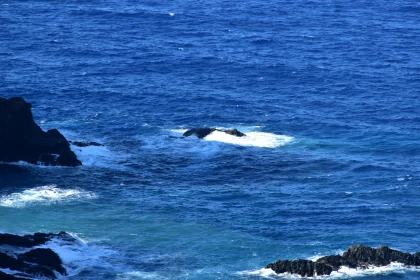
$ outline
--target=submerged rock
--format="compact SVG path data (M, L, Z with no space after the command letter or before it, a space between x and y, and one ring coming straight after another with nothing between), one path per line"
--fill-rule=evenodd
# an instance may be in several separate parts
M362 245L354 245L349 248L342 256L338 255L331 255L320 258L314 262L309 260L296 260L292 261L286 260L280 260L265 267L271 269L278 274L284 273L288 273L300 275L302 277L310 277L320 275L329 275L334 271L338 271L343 266L354 268L367 268L370 266L384 266L388 265L392 262L397 262L409 266L420 266L420 253L411 254L391 249L387 246L382 246L378 248L373 248Z
M78 166L82 164L71 150L68 142L64 136L56 129L52 129L45 132L34 122L31 110L31 104L26 102L23 98L18 97L14 97L9 99L0 98L0 161L9 162L25 161L34 164L72 166Z
M205 128L194 128L186 131L183 135L185 138L194 134L195 135L199 138L203 138L215 131L218 131L227 133L227 134L239 137L247 136L243 133L236 129L230 129L226 130L213 128L203 127Z
M80 147L97 146L103 146L105 145L96 142L90 141L92 142L87 142L73 141L69 141L70 144Z
M48 248L33 248L23 253L17 254L14 252L13 247L17 247L15 251L20 251L24 248L30 248L45 244L54 238L58 238L64 241L73 242L77 240L65 232L61 232L57 234L49 233L36 233L32 235L26 235L22 236L10 234L0 234L0 245L8 245L0 247L5 251L0 253L0 269L7 269L19 272L19 273L12 275L4 271L0 271L0 279L32 279L40 277L51 279L56 279L58 273L63 276L67 275L66 269L62 266L62 261L56 252Z

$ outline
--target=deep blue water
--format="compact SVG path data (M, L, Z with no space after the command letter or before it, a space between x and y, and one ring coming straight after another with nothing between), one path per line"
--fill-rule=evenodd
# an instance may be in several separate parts
M27 164L0 165L0 231L13 233L54 232L66 230L85 242L73 248L55 245L71 273L66 279L265 279L282 279L260 270L269 263L281 259L304 259L344 252L351 244L382 245L409 252L420 252L420 1L247 1L237 2L218 0L160 2L156 1L60 1L0 1L0 97L20 96L32 103L34 119L44 129L57 128L70 140L99 141L106 147L75 149L85 165L79 168L31 166ZM201 126L237 128L253 137L242 141L217 135L208 140L171 138L189 128ZM328 279L420 279L420 270L395 268L362 272L344 272Z

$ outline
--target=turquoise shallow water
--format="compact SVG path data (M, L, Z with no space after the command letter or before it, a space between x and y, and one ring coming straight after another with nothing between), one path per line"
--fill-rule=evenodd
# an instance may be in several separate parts
M71 248L58 243L49 245L59 251L70 272L69 279L280 279L261 268L278 259L306 259L343 252L352 244L383 245L409 252L419 252L419 173L420 107L419 94L420 60L419 3L412 1L377 2L351 1L322 3L318 1L273 2L177 1L172 3L115 1L50 3L45 1L9 1L0 4L0 83L2 97L22 96L33 105L34 119L44 129L57 128L70 140L97 141L105 147L73 148L85 165L79 168L32 166L22 163L12 165L0 164L0 230L17 234L66 230L81 239ZM329 279L419 279L419 270L394 267L364 271L343 271ZM245 140L216 134L205 140L177 138L187 129L201 126L237 128L249 135Z

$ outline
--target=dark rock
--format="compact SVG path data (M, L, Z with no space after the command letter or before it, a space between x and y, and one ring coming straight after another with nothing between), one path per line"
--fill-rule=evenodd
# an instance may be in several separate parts
M9 162L25 161L34 164L52 165L79 166L81 163L70 149L69 144L63 135L58 130L54 129L45 132L34 122L31 110L31 104L26 102L23 98L18 97L14 97L9 99L0 98L0 161Z
M336 271L337 270L342 266L344 265L345 261L342 256L338 255L333 255L329 256L326 256L321 258L316 261L316 263L319 263L326 264L332 267L332 269Z
M245 136L247 135L243 133L236 129L232 129L228 130L219 130L224 132L226 133L234 136L241 137Z
M61 274L63 275L67 275L67 273L63 266L62 267L62 262L60 258L57 253L48 248L37 248L30 251L20 255L18 255L18 259L22 260L26 262L34 263L40 265L45 266L52 269L57 271Z
M183 136L187 137L193 135L193 134L197 136L199 138L203 138L215 131L219 131L227 133L227 134L239 137L245 136L247 135L241 132L236 129L231 129L225 130L221 129L211 128L203 127L205 128L194 128L186 131L183 135Z
M15 275L10 275L4 272L0 275L0 279L31 279L38 277L43 277L49 279L56 279L57 277L56 272L62 275L68 275L59 256L53 251L47 248L36 248L20 254L14 254L11 247L29 248L41 245L46 243L54 238L58 238L64 241L73 242L77 240L65 232L59 232L58 234L46 233L36 233L32 235L27 235L21 236L10 234L0 234L0 245L8 245L6 252L0 252L0 268L2 268L20 272ZM18 276L25 277L23 278L19 278Z
M52 279L56 279L56 276L52 269L49 268L45 266L38 265L34 265L27 263L19 258L15 258L4 253L0 253L0 268L23 272L25 274L35 276L39 276L46 277Z
M24 278L18 277L14 275L7 274L1 271L0 272L0 279L3 280L28 280L28 278Z
M195 128L188 130L182 135L186 137L193 135L194 134L199 138L203 138L205 137L216 130L215 128Z
M16 247L23 247L28 248L36 246L42 245L54 238L59 238L66 241L75 241L74 237L63 231L57 234L49 233L36 233L32 235L26 235L22 236L10 234L6 233L0 234L0 245L8 245Z
M392 262L397 262L401 263L405 265L418 266L420 265L420 260L418 256L391 249L387 246L382 246L376 249L361 245L354 245L349 248L343 255L343 259L345 259L349 267L366 267L370 265L380 266L384 266L388 265Z
M280 260L274 263L269 264L266 268L270 268L277 273L288 273L297 274L303 277L310 277L318 275L330 275L332 271L338 271L341 266L346 266L352 268L366 268L370 266L384 266L388 265L392 262L397 262L409 266L420 266L420 253L412 254L407 253L391 249L385 245L378 248L373 248L361 245L354 245L349 248L342 256L336 255L327 256L320 258L314 262L307 260L297 260L293 261L285 260Z
M285 273L299 274L302 277L312 277L318 275L330 275L333 270L331 266L321 263L317 263L312 261L306 260L297 260L293 261L285 260L281 260L274 263L270 264L266 267L271 269L278 274Z
M105 145L95 142L84 142L74 141L70 141L68 142L74 145L79 147L96 146L103 146Z
M21 236L5 233L1 234L0 235L0 245L7 245L19 247L26 247L28 248L34 246L34 242L30 238L26 238L22 236Z

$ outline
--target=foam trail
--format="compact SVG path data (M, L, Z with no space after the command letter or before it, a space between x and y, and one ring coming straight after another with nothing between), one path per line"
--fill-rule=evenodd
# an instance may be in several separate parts
M92 192L85 191L77 188L73 189L63 189L59 188L55 185L48 185L46 186L38 187L29 189L22 192L17 193L13 193L9 195L4 195L0 197L0 206L6 207L19 208L35 204L48 204L46 205L57 203L73 201L91 199L96 198L96 195Z

